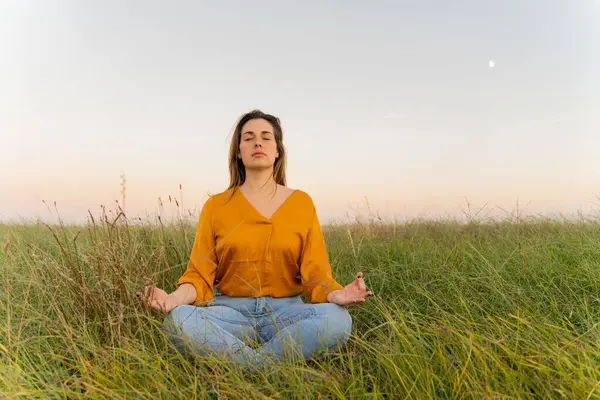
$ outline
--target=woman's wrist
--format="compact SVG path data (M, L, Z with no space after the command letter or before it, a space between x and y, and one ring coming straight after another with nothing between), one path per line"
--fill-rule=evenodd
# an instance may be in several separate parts
M169 313L171 311L179 305L177 297L175 296L175 292L171 293L171 295L170 293L165 302L165 307Z
M337 293L343 291L341 290L337 289L339 290L334 290L329 293L328 292L327 298L327 302L332 303L334 303L335 297L339 294Z
M167 307L171 309L171 310L180 305L189 305L194 303L196 298L196 291L194 285L190 283L182 283L175 291L168 295L166 302Z

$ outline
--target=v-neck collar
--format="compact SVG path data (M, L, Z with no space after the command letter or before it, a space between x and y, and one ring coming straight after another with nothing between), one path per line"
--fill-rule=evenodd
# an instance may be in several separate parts
M259 211L249 200L239 188L234 189L237 191L244 202L252 209L254 213L261 217L261 219L271 222L276 215L286 204L290 199L298 190L296 189L293 190L282 203L272 214L272 215L268 218Z

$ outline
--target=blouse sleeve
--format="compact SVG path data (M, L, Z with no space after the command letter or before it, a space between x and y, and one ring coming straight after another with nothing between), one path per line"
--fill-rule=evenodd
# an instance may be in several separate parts
M205 203L201 211L198 222L193 246L186 270L181 277L177 280L176 287L184 283L189 283L193 284L196 290L196 297L194 305L198 305L202 303L207 302L214 296L214 281L217 268L217 259L215 249L215 236L212 221L211 202L212 198L209 198Z
M325 243L321 228L314 205L312 205L313 209L312 223L307 235L302 251L300 261L300 273L304 290L304 294L310 303L326 303L328 294L334 290L340 290L344 288L333 278Z

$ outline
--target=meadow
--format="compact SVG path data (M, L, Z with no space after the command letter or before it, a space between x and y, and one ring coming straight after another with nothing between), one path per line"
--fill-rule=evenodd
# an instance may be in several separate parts
M350 283L358 270L364 271L368 287L376 293L366 304L350 309L354 322L352 337L343 351L318 361L279 364L271 374L246 373L215 358L186 359L171 346L161 331L162 317L142 308L135 295L147 277L169 292L186 265L195 232L195 220L128 222L103 215L82 226L37 223L0 226L0 398L55 399L133 398L320 399L438 398L455 399L600 398L600 304L599 300L600 224L593 220L570 221L539 218L460 222L448 220L391 223L374 220L358 223L334 224L324 227L334 275L342 283Z

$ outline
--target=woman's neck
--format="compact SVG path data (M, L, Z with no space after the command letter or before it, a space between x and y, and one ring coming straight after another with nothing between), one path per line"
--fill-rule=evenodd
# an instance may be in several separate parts
M273 192L276 188L277 184L274 179L272 170L263 170L259 171L248 171L244 183L239 187L243 188L245 192L252 194L262 194L269 193Z

